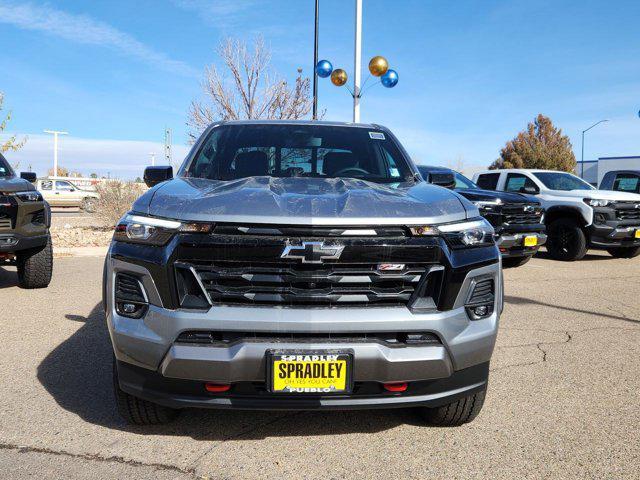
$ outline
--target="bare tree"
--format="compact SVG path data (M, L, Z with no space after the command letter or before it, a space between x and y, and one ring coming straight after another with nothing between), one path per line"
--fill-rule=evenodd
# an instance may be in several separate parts
M60 165L58 165L57 170L57 176L62 177L68 177L73 176L68 169ZM49 176L54 176L54 170L53 168L49 168L47 172L48 177Z
M298 73L294 85L290 86L288 82L274 73L270 67L271 52L260 36L253 41L253 48L249 49L244 41L229 38L221 42L216 51L225 66L219 67L213 64L206 68L202 87L207 101L194 100L191 105L187 124L190 129L189 136L195 140L205 128L215 121L246 119L298 119L306 117L311 110L310 79L302 77L302 70L298 68Z
M0 142L0 153L11 150L12 151L16 151L22 147L26 142L26 138L22 139L21 141L17 141L15 135L10 137L6 140L4 142ZM6 129L7 125L11 118L11 111L9 111L5 117L0 120L0 134ZM4 100L4 94L0 91L0 112L2 111L2 107Z
M451 159L447 160L447 166L451 169L460 172L465 168L465 161L464 157L460 154L459 154L454 158L456 159Z

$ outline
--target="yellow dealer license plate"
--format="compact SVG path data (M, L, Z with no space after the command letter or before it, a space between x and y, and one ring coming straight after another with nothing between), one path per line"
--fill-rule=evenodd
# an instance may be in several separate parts
M270 357L270 384L272 393L308 393L313 394L342 393L351 391L351 354L345 353L319 352L271 352Z
M640 229L639 229L635 231L635 237L636 239L640 239Z
M538 241L537 236L525 236L524 239L524 246L528 247L532 247L537 245Z

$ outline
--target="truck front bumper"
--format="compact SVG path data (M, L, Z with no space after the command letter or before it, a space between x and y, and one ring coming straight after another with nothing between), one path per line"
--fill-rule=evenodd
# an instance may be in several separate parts
M514 257L532 256L537 252L540 247L546 243L547 235L540 232L534 232L530 233L517 233L513 234L509 233L502 233L496 242L503 258ZM536 237L536 242L534 246L525 246L524 243L526 237Z
M640 245L640 236L636 232L640 231L640 225L600 225L592 224L589 228L590 247L595 248L635 247Z
M315 396L306 395L302 396L276 394L272 394L259 384L244 382L236 382L230 391L222 393L210 394L204 390L202 382L165 377L161 373L135 366L126 362L116 361L117 375L120 388L124 391L139 398L172 408L203 408L257 410L315 410L319 409L332 410L423 407L438 407L486 388L489 374L489 362L483 363L454 372L448 377L410 383L406 391L401 393L395 393L384 390L381 384L373 382L358 382L350 394Z
M0 252L14 252L43 247L47 244L48 234L31 236L27 236L17 233L6 233L4 234L0 234Z
M188 407L281 409L397 407L411 405L434 405L447 403L486 387L488 366L496 339L499 316L503 305L502 276L499 262L468 271L452 310L419 314L403 307L284 308L261 306L214 306L205 311L164 308L152 277L144 267L108 257L105 270L105 306L108 326L114 350L120 388L132 395L175 408ZM315 397L272 394L268 389L268 353L273 350L350 352L353 356L352 375L354 388L351 394ZM137 274L149 300L149 308L142 319L119 316L114 305L113 292L115 275L121 271ZM492 315L478 320L471 320L464 306L478 277L493 277L495 286L495 303ZM391 345L365 337L367 332L426 332L435 334L440 342L424 345ZM246 337L226 345L177 343L178 335L188 331L242 332ZM205 382L232 384L230 392L210 394L205 389ZM407 392L393 394L383 389L383 383L410 382ZM251 333L260 333L257 338L251 338Z

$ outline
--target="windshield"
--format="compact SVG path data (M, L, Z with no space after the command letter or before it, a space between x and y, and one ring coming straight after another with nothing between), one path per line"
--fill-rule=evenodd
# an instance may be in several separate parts
M457 172L455 172L455 180L456 184L455 188L458 189L478 189L479 187L466 177L463 175Z
M348 177L383 183L395 183L411 180L412 173L407 160L393 140L382 130L354 127L321 125L239 124L221 126L213 129L193 160L183 168L182 176L220 180L230 180L255 176L286 177L308 177L325 178Z
M14 175L13 171L8 163L4 157L0 153L0 178L3 177L9 177Z
M546 187L552 190L568 191L575 190L591 190L596 189L588 183L577 177L571 174L562 172L533 172L534 176L538 178Z

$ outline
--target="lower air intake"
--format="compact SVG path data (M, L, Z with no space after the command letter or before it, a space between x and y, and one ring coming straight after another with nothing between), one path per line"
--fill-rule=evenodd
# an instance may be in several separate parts
M115 280L115 300L116 310L119 315L131 318L141 318L147 310L148 303L141 283L139 279L132 275L121 273L117 273Z

